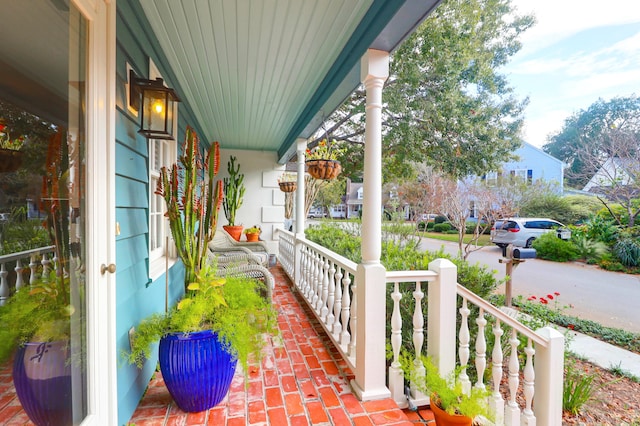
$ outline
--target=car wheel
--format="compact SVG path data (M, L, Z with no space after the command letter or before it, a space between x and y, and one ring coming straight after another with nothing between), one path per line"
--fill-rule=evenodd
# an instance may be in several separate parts
M535 239L535 238L531 237L533 238L529 238L526 242L526 243L525 247L527 248L531 248L532 246L532 244Z

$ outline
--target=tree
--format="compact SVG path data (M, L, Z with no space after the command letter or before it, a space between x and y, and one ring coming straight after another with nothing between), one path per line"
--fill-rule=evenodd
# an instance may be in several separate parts
M320 181L319 190L316 197L316 203L323 207L324 211L330 212L331 206L342 203L346 192L346 181L343 179L336 179L329 181Z
M535 22L531 16L516 16L509 0L445 0L418 29L392 56L390 75L383 91L383 149L385 153L383 172L385 181L406 179L414 174L412 164L426 162L450 176L458 178L471 174L480 175L488 171L497 169L499 164L509 159L520 142L518 134L522 124L522 112L527 102L515 99L505 77L497 72L521 47L517 37ZM346 175L356 179L361 176L363 153L364 89L360 89L354 92L347 102L327 120L329 125L325 131L339 141L350 142L348 152L342 159Z
M640 214L640 132L631 130L628 125L626 129L616 128L610 128L597 139L598 150L587 150L581 151L576 155L583 167L583 175L594 177L590 183L595 184L589 190L598 194L598 198L616 221L622 226L626 219L611 207L615 203L620 204L625 212L628 226L633 227L636 219Z
M601 163L614 154L611 150L614 146L612 138L619 138L622 133L635 140L637 150L640 139L640 98L634 95L626 97L619 97L606 101L600 99L585 110L581 110L565 120L563 127L560 131L549 138L549 143L543 146L543 150L568 164L566 171L566 184L572 187L582 188L594 174L593 165L584 163L596 159Z

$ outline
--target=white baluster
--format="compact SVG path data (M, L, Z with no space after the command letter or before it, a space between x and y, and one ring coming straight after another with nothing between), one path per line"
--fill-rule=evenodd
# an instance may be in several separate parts
M424 377L426 373L424 365L422 361L422 349L424 341L424 317L422 311L422 301L424 297L424 294L421 289L421 283L417 280L415 290L413 293L414 300L413 327L413 340L415 352L414 366L416 377ZM417 400L426 400L426 396L417 389L416 385L412 382L411 389L413 398Z
M528 343L525 349L526 361L523 373L523 387L525 399L525 407L523 411L523 424L530 426L536 426L536 419L532 409L532 403L535 390L534 386L535 374L533 362L533 357L535 353L535 349L533 348L531 339L528 339Z
M343 288L342 305L341 316L342 328L340 341L341 345L346 347L351 341L351 336L349 331L350 327L352 330L354 325L350 324L351 306L351 297L350 293L351 279L351 275L345 271L346 272L342 281L343 283ZM349 348L349 353L351 353L351 348Z
M5 263L4 262L0 264L0 306L4 306L10 294L10 290L9 288L7 279L8 271L6 271Z
M25 268L22 265L22 261L23 260L19 259L16 262L16 266L14 269L16 273L16 281L15 286L16 290L18 290L24 285L23 272Z
M357 324L357 305L358 301L357 294L357 281L354 276L351 288L353 297L350 309L350 322L351 336L351 340L349 344L349 355L355 357L356 351Z
M515 426L520 424L520 410L518 404L517 406L516 398L519 382L519 372L518 347L519 341L517 335L517 331L513 328L511 338L509 341L511 348L511 352L509 362L509 376L508 380L509 390L509 397L506 409L505 410L505 424L508 426Z
M330 278L329 273L329 261L326 257L322 263L322 273L321 278L322 288L321 297L319 301L318 311L320 315L321 320L326 324L327 324L328 305L329 285Z
M322 275L321 258L320 254L314 251L314 260L313 289L313 297L311 301L313 308L318 312L317 305L322 293Z
M309 261L309 249L307 246L303 246L303 254L302 259L303 263L302 276L304 277L302 287L303 294L306 300L310 299L309 298L309 290L310 292L309 283L310 266Z
M48 276L51 262L48 258L48 256L45 252L42 256L41 264L43 268L42 273L42 277L45 282L48 281Z
M462 306L459 310L461 317L461 325L459 335L459 357L461 369L459 376L459 380L462 386L462 389L465 394L469 395L471 390L471 382L467 373L467 369L470 353L469 344L470 340L470 336L468 324L468 318L470 314L470 311L467 306L467 301L464 297L462 300Z
M310 290L309 301L311 304L311 306L315 306L318 297L317 293L318 287L318 259L316 251L311 251L310 256L311 263L310 284Z
M402 344L402 320L400 312L400 301L403 295L399 290L399 282L394 282L394 290L391 295L393 302L393 309L391 319L391 343L393 355L393 360L389 369L389 389L391 392L391 397L400 405L406 406L406 398L404 395L404 379L399 358L400 351Z
M504 400L500 392L500 385L503 373L503 355L501 338L503 334L503 330L501 329L500 320L496 319L496 323L493 327L494 342L495 341L492 353L492 367L493 389L490 401L490 407L494 416L494 424L499 425L504 424Z
M328 262L328 294L326 306L328 310L325 323L327 324L329 330L331 330L335 320L334 311L335 296L336 286L336 276L335 278L336 271L334 262Z
M341 314L342 308L342 296L343 298L342 289L342 280L343 276L342 272L342 268L338 265L335 275L335 292L334 315L334 320L332 330L333 335L340 341L339 337L342 330Z
M30 276L29 280L30 286L34 284L37 278L37 268L38 264L37 259L37 255L33 253L30 257L30 261L29 265L30 271Z
M477 374L477 381L474 387L481 389L485 389L485 385L483 381L486 367L486 348L485 327L487 323L486 319L484 317L484 310L480 308L478 317L476 320L478 327L478 334L476 338L476 357L475 362Z

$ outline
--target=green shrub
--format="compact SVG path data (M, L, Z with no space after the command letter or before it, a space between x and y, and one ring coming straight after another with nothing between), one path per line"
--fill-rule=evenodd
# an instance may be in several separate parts
M548 217L559 221L566 224L571 223L571 218L569 214L570 210L569 203L566 199L554 193L547 191L532 193L522 205L519 213L521 217Z
M567 220L562 223L568 224L580 223L585 221L597 213L603 205L595 196L575 195L569 195L564 197L564 198L568 204Z
M605 255L609 252L609 248L604 242L598 241L590 240L584 235L572 233L571 241L574 244L578 254L578 258L584 259L589 263L595 263L601 259Z
M626 266L631 267L640 266L640 241L636 238L621 238L614 246L614 252L616 256L620 259L620 263Z
M423 221L421 221L417 223L417 230L420 231L426 231L428 228L428 223Z
M439 224L444 223L448 221L448 218L445 216L439 215L434 218L434 222L435 224Z
M617 235L619 231L619 228L615 222L610 218L605 218L599 215L594 215L584 221L582 225L578 227L571 227L572 231L572 235L583 235L588 239L594 241L599 241L609 245L614 243L617 239Z
M427 225L427 230L432 230L435 225L435 223L433 222L428 222Z
M563 240L557 237L555 233L551 232L542 235L534 240L532 247L536 249L536 257L543 259L564 262L577 259L578 257L578 251L572 242Z
M448 223L436 223L433 228L433 231L436 232L446 232L451 230L452 228L450 224Z

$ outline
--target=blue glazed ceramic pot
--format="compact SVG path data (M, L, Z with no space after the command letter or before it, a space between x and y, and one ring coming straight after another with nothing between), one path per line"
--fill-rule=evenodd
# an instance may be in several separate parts
M187 412L198 412L206 410L220 403L227 393L234 375L237 361L218 340L217 334L209 330L185 334L179 333L167 335L160 340L159 351L159 362L165 384L179 408Z

